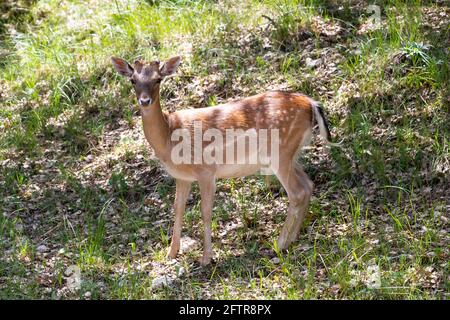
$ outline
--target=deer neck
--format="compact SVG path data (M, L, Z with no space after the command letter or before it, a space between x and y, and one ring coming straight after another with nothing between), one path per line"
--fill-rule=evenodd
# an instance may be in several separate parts
M143 124L144 133L147 140L151 146L154 150L157 157L165 163L169 158L169 151L170 133L167 116L163 112L161 109L159 95L152 103L149 107L141 108L141 113Z

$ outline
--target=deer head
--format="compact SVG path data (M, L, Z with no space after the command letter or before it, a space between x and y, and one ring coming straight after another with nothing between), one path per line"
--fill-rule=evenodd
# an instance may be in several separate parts
M129 78L134 88L139 105L144 108L152 104L153 102L158 100L159 96L160 82L166 77L175 73L180 63L181 58L178 56L168 59L161 67L159 61L155 61L148 63L136 60L132 66L125 60L120 58L114 57L111 58L115 70L121 75Z

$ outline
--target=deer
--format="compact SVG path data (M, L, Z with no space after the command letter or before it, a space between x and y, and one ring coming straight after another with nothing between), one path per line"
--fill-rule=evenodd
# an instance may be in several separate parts
M271 169L287 193L289 204L286 218L276 243L279 250L287 250L290 244L296 240L308 208L313 189L313 183L304 171L297 158L301 149L310 142L314 128L319 127L319 133L329 144L331 140L330 130L320 103L303 94L283 91L270 91L214 106L184 109L169 113L162 111L160 99L160 87L163 80L175 74L181 62L181 56L175 56L162 63L158 61L146 62L138 59L132 65L122 58L111 57L112 64L119 74L129 79L134 89L140 111L145 137L157 157L167 171L175 180L174 220L170 247L167 254L167 259L175 259L179 251L183 220L187 199L190 193L192 183L197 181L201 198L200 208L203 225L203 253L199 261L202 266L210 265L213 254L211 235L211 228L213 205L216 189L216 181L220 179L244 177L255 174L265 165ZM173 159L173 152L179 142L170 137L180 128L193 134L195 122L200 123L202 132L211 129L224 134L231 129L251 130L257 135L264 130L278 130L278 146L267 148L268 165L259 160L251 163L242 162L226 163L219 162L207 163L178 162ZM275 148L278 153L276 167L270 161L274 156ZM200 149L204 150L208 145L207 141L202 141ZM238 134L235 139L231 144L238 143ZM244 144L246 148L250 147L247 139ZM243 157L237 153L234 148L234 156ZM245 151L246 158L250 153Z

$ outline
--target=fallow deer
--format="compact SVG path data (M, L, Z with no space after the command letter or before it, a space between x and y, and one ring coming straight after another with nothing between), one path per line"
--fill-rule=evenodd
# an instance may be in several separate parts
M183 129L193 133L195 121L202 125L202 132L212 129L225 135L228 129L250 130L258 134L264 130L278 129L278 146L268 148L268 158L272 159L276 148L278 162L276 166L269 162L269 166L287 192L289 203L287 217L277 242L279 249L285 249L296 239L308 207L313 188L313 184L303 170L297 159L300 148L308 142L317 121L322 137L329 143L330 135L327 123L319 103L302 94L272 91L256 95L240 100L210 107L180 110L172 113L163 112L160 103L160 85L163 79L175 73L180 63L180 57L174 57L161 64L157 61L149 62L135 61L133 66L121 58L111 57L116 72L130 80L134 88L140 109L145 137L166 169L176 180L176 193L174 207L175 216L171 244L167 257L175 258L179 250L183 216L187 199L191 189L191 183L197 180L201 196L201 213L204 230L203 254L200 260L201 265L208 265L212 258L211 229L211 220L216 184L216 179L225 178L242 177L256 173L264 165L259 160L255 163L244 163L240 162L230 163L180 163L173 160L173 152L177 143L171 137L177 129ZM208 141L202 141L201 146L203 151L208 145ZM233 159L241 157L234 149ZM246 139L246 148L250 146ZM250 156L246 150L245 157Z

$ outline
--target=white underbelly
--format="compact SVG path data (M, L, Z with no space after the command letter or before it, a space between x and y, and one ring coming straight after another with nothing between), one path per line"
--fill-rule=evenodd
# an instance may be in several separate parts
M214 176L217 178L227 178L242 177L250 175L257 173L261 166L260 164L222 164L220 165L215 165L213 171ZM182 166L170 165L164 165L166 170L173 178L182 180L187 181L197 181L195 166L203 166L201 165L192 165L190 166L192 170L185 170Z
M195 181L198 179L193 175L189 172L191 171L181 170L183 169L179 166L173 165L164 165L164 166L166 170L173 178L182 180L187 181Z
M257 164L223 164L225 165L221 165L217 166L217 170L215 174L216 178L225 178L242 177L254 174L261 168L261 165Z

